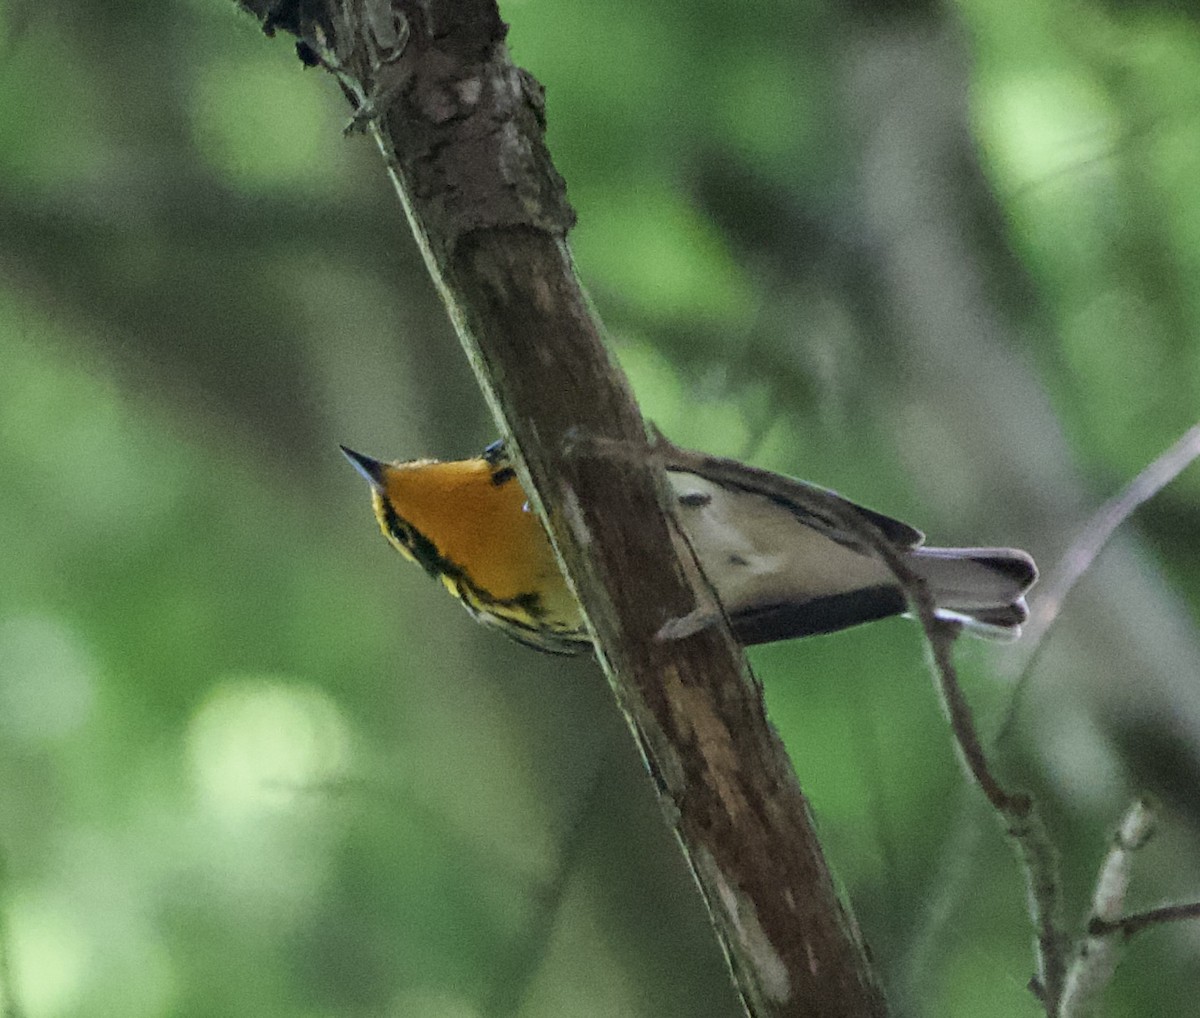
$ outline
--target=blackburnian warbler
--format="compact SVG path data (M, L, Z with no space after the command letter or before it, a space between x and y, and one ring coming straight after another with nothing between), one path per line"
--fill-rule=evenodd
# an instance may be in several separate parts
M1006 638L1018 636L1027 611L1023 595L1037 578L1035 563L1024 551L1005 548L925 548L921 531L805 483L726 461L719 481L703 476L704 456L696 472L666 464L680 526L717 595L740 642L749 645L831 632L905 612L906 600L886 564L858 538L812 510L812 494L835 500L840 508L866 518L906 554L906 564L927 583L940 615L979 635ZM371 485L374 510L383 534L394 547L439 580L477 618L521 642L543 650L571 653L591 646L577 604L560 571L546 532L530 506L502 443L494 443L478 458L448 462L425 460L383 463L342 446L344 454Z

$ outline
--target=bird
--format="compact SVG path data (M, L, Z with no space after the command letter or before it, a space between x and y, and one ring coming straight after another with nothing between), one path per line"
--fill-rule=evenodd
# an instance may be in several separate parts
M830 633L909 611L900 582L873 546L840 519L864 520L902 554L904 564L927 585L939 618L959 624L967 633L1003 640L1016 638L1028 614L1025 595L1038 576L1033 558L1021 549L1000 547L925 547L921 531L810 483L698 452L665 459L666 474L678 522L741 645L747 646ZM385 462L340 446L345 456L370 486L374 513L387 542L443 584L480 621L531 647L553 653L578 653L591 649L591 638L538 515L533 511L503 440L473 458L451 461L425 459ZM677 633L687 632L687 620L675 620Z

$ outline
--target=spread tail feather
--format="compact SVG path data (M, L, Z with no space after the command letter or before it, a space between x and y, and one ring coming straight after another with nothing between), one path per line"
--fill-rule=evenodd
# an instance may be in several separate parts
M1002 548L913 548L908 553L908 564L928 585L941 618L959 623L973 635L1001 640L1016 640L1028 615L1024 594L1038 577L1033 559L1021 550ZM730 612L730 622L739 641L746 646L833 632L906 612L906 600L899 587L887 583L852 589L807 600L755 603Z
M1028 615L1024 594L1037 578L1036 566L1030 556L1020 550L1004 548L917 548L910 553L909 564L928 584L940 617L960 623L977 635L1001 639L1015 639Z

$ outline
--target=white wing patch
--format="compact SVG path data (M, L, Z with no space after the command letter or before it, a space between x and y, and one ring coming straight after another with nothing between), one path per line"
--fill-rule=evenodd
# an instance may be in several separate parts
M837 543L781 505L757 493L724 488L697 475L680 471L667 471L677 498L679 520L706 574L728 612L755 606L796 603L895 582L883 562Z

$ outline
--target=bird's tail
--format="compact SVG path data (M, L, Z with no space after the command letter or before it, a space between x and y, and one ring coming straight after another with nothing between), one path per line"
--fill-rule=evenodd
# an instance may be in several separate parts
M927 583L936 605L939 617L959 622L976 635L1005 640L1015 639L1029 614L1024 595L1036 580L1037 570L1032 558L1021 550L1004 548L938 548L922 547L911 551L908 563Z

